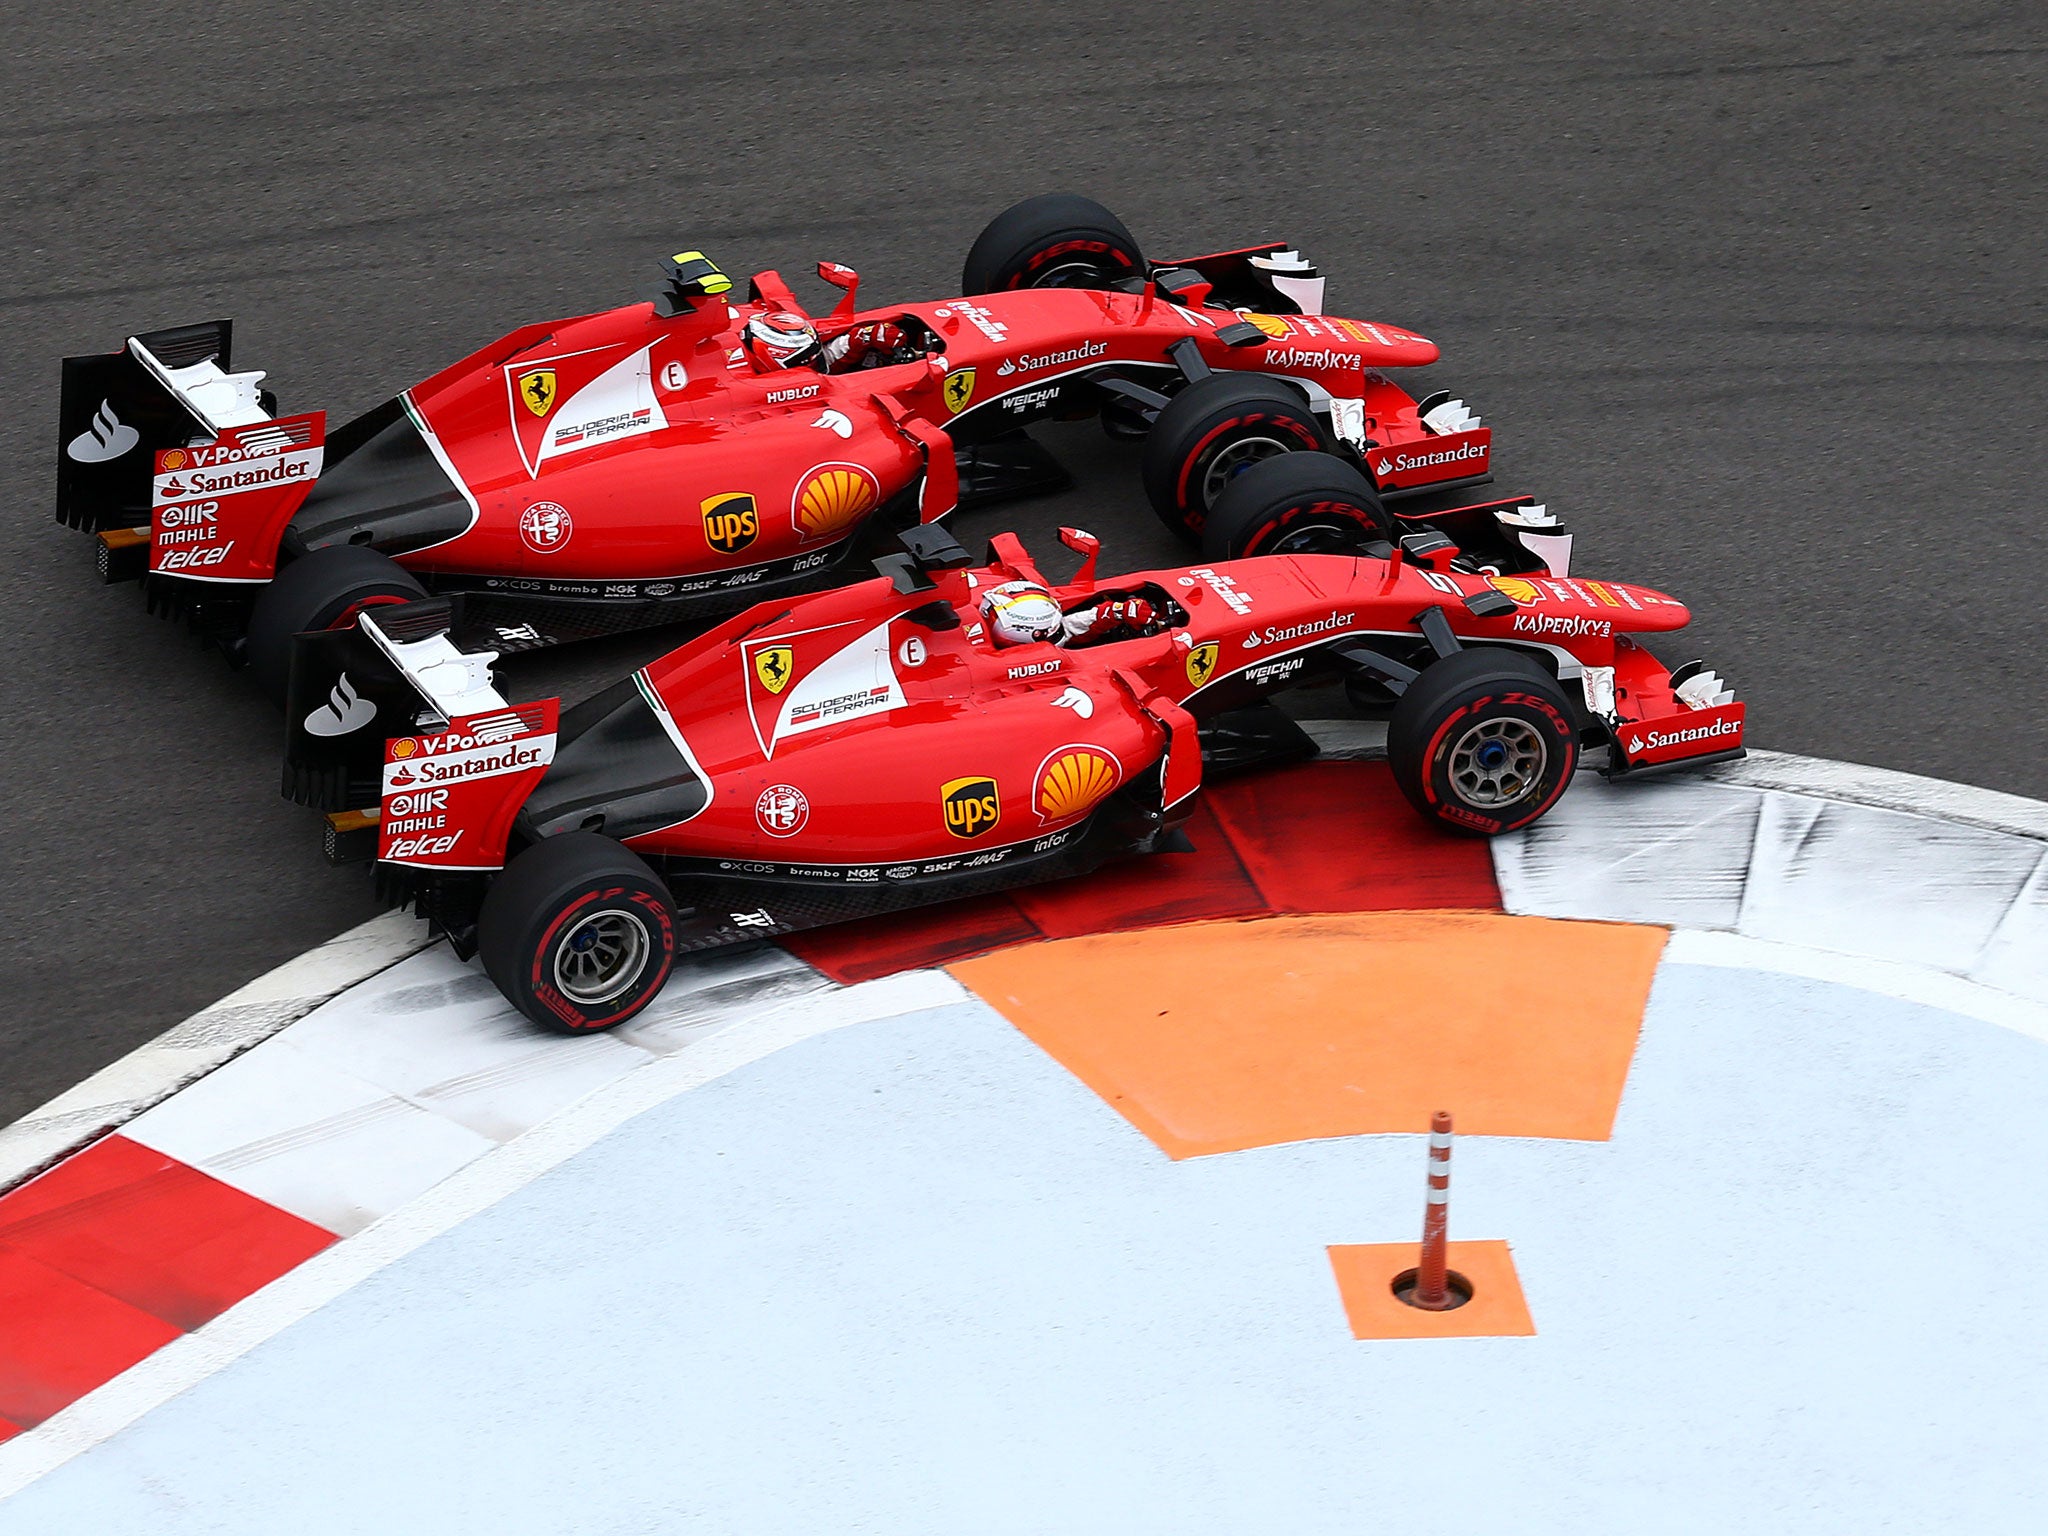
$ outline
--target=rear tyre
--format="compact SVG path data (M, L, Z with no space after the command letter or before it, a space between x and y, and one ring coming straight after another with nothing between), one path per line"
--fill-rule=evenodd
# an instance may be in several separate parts
M258 687L282 705L289 678L292 638L302 632L344 627L366 608L419 600L427 595L424 585L387 555L359 546L339 545L311 551L284 567L255 599L246 635L246 659Z
M1392 541L1393 523L1373 485L1355 467L1334 455L1318 452L1283 453L1254 463L1226 483L1211 508L1202 533L1204 558L1218 560L1277 554L1329 553L1359 555L1370 545Z
M615 1027L644 1009L664 986L675 960L676 921L673 903L664 883L644 861L613 839L580 830L546 838L517 856L487 892L477 920L478 953L488 975L508 1000L533 1022L560 1033L587 1033Z
M1045 287L1107 289L1126 279L1144 276L1148 268L1134 239L1118 219L1100 204L1074 194L1046 194L1015 204L989 223L972 246L963 267L962 292L969 295Z
M1226 485L1260 461L1293 452L1326 452L1326 436L1303 397L1282 383L1258 375L1214 374L1187 386L1162 409L1145 444L1141 472L1148 499L1166 527L1192 542L1200 542L1211 508Z
M1453 831L1490 837L1528 826L1546 813L1567 788L1578 761L1578 734L1563 690L1543 667L1523 655L1491 648L1472 648L1428 666L1397 702L1388 724L1388 762L1400 790L1422 815Z

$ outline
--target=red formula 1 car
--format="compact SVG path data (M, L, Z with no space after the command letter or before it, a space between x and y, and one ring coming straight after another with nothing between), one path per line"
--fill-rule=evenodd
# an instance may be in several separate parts
M1638 585L1554 575L1522 545L1511 503L1471 509L1470 524L1498 531L1489 570L1466 570L1474 553L1429 530L1378 544L1356 512L1288 520L1287 508L1336 501L1267 486L1285 462L1258 466L1245 477L1286 537L1334 543L1344 520L1379 553L1287 553L1096 580L1092 538L1062 533L1088 556L1074 582L1051 588L1014 537L999 535L980 566L941 528L912 529L883 579L753 607L560 717L556 701L511 705L493 689L488 660L451 643L445 599L365 613L354 627L299 638L286 791L304 803L367 808L329 816L331 857L376 857L388 897L414 903L536 1023L573 1032L611 1027L647 1005L680 955L853 917L1083 872L1117 855L1172 849L1206 773L1313 755L1313 743L1266 698L1312 677L1340 674L1355 705L1389 716L1388 755L1398 785L1420 811L1452 831L1494 835L1531 824L1565 792L1584 747L1604 748L1617 775L1740 755L1745 710L1699 663L1669 672L1634 636L1680 629L1690 616L1677 600ZM1003 617L1046 598L1055 606L1054 640L998 645Z
M653 302L518 329L329 435L323 413L280 417L259 373L232 372L228 321L138 335L119 353L66 360L60 416L58 519L98 534L107 578L146 576L152 606L186 614L281 693L292 634L344 622L364 607L459 592L458 635L505 650L732 611L773 592L819 589L858 571L900 531L976 500L1063 486L1064 472L1020 430L1034 420L1099 414L1112 434L1144 438L1144 482L1169 524L1197 535L1218 490L1252 461L1296 448L1344 453L1386 498L1487 479L1491 432L1446 394L1416 401L1380 371L1432 363L1438 348L1405 328L1325 315L1317 270L1277 243L1165 263L1147 261L1119 221L1087 199L1058 195L1027 200L991 222L966 260L963 299L860 309L855 272L826 262L817 270L845 296L814 322L774 271L754 275L744 296L697 252L675 258Z

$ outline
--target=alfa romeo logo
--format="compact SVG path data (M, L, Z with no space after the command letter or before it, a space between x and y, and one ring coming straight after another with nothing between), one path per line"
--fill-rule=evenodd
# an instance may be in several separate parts
M801 831L808 820L808 802L802 791L788 784L776 784L765 789L757 799L755 811L758 825L766 835L781 838L790 837Z
M539 554L551 554L558 551L568 543L573 531L573 521L566 509L554 502L539 502L531 505L521 514L519 526L522 539L528 548Z

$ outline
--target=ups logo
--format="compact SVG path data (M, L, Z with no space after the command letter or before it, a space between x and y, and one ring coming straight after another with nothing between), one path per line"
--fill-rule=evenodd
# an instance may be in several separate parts
M974 777L954 780L943 785L941 790L942 804L947 830L963 839L974 838L995 828L1000 819L999 792L996 780L988 777Z
M754 542L759 532L758 513L753 495L739 493L727 493L704 500L701 505L703 528L707 542L714 550L728 554L743 550Z

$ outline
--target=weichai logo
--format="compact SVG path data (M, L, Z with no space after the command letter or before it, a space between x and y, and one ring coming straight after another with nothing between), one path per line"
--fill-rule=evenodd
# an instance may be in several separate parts
M729 554L742 550L754 543L759 531L758 513L754 496L742 493L726 493L704 500L701 504L703 528L707 542L714 550Z
M950 832L963 839L972 839L994 829L1000 820L999 790L996 781L989 777L973 777L950 781L942 786L941 795L945 824Z

